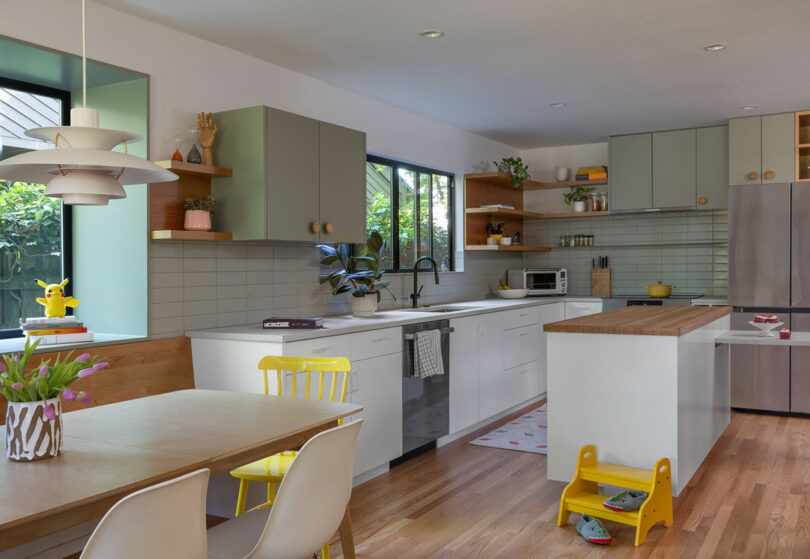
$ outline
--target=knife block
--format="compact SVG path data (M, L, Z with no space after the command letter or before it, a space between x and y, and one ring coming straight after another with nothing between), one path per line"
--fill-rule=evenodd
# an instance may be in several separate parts
M605 297L611 297L611 269L607 268L603 269L592 269L591 292L592 296Z

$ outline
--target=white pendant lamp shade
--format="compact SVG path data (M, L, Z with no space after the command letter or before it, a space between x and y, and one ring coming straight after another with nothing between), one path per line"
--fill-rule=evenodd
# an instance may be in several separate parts
M85 0L82 0L82 50L84 107L71 109L71 126L35 128L24 132L30 137L54 143L54 149L33 151L0 161L0 180L41 184L47 185L45 194L50 197L61 198L65 204L82 205L107 205L109 199L127 198L123 185L169 182L179 179L177 175L145 159L126 153L128 143L142 140L141 136L122 131L99 128L98 110L86 107ZM124 153L110 151L123 143Z

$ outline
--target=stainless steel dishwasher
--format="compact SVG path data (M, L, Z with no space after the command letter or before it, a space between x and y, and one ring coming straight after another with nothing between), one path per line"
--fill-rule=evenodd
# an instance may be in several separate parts
M437 438L449 434L449 387L450 365L449 338L452 330L448 319L403 326L403 375L402 379L403 415L403 458L393 462L399 462L430 448L435 448ZM424 379L414 375L414 338L416 333L436 329L441 331L441 348L444 374L432 376Z

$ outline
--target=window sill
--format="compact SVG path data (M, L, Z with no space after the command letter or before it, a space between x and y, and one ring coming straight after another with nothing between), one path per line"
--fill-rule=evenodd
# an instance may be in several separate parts
M96 333L94 341L90 342L47 345L35 348L34 353L62 352L67 351L89 348L102 347L108 345L112 345L135 342L145 341L149 338L142 336L123 335L111 334L102 334ZM0 354L12 352L23 352L25 348L25 344L26 338L20 337L0 340Z

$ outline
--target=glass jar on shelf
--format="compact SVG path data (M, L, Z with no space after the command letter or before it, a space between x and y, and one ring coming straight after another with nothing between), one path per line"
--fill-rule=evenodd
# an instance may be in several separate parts
M595 212L601 211L601 198L599 192L592 192L589 196L589 207L590 211Z
M607 211L608 209L608 193L603 191L599 193L602 211Z

